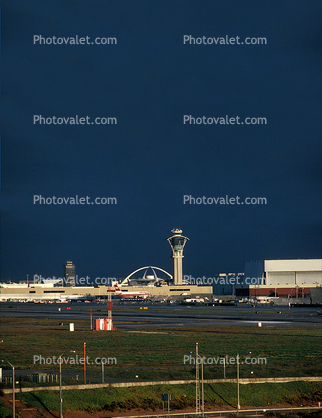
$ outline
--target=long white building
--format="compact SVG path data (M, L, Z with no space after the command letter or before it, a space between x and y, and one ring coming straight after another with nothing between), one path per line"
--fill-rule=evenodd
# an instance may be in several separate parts
M318 288L322 287L322 259L298 259L294 260L291 259L287 260L268 260L252 262L246 262L244 280L242 284L236 286L236 296L248 296L252 297L261 296L292 298L298 298L311 297L311 288Z
M71 286L67 287L61 286L54 286L54 284L36 284L32 283L26 284L21 284L11 283L13 284L0 283L0 301L13 300L67 300L78 299L89 300L97 298L101 298L105 299L110 291L115 289L107 286L100 286L96 287L92 286ZM134 292L145 290L149 293L151 298L156 297L168 297L179 296L184 293L190 295L195 294L201 297L206 297L211 300L212 296L212 286L181 285L165 285L158 286L122 286L121 289L124 294Z

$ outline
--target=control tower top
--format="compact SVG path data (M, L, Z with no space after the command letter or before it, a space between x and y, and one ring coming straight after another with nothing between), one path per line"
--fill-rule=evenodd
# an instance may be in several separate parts
M167 239L170 245L172 250L173 264L173 269L174 285L182 285L182 265L183 251L186 241L190 239L182 235L182 229L173 229L171 231L173 235Z
M180 229L174 229L170 231L174 234L182 234L182 230Z

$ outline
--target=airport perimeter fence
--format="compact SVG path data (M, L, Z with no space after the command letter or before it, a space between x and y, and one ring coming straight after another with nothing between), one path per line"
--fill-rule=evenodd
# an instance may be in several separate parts
M44 385L52 384L59 385L59 373L49 373L41 372L30 374L26 373L26 371L22 371L22 373L15 375L16 387L20 388L25 387L36 387L40 384L46 384ZM84 383L83 378L83 371L78 369L77 371L65 369L64 374L62 381L64 385L78 385ZM87 370L87 383L95 383L97 384L102 382L102 376L100 370ZM8 388L12 387L12 372L9 370L5 370L6 376L2 375L2 380L0 377L0 388Z
M151 386L174 385L179 385L196 384L195 378L190 380L178 380L156 381L132 381L97 383L78 384L75 381L73 385L63 384L62 389L64 390L80 390L89 389L112 388L122 388ZM254 384L271 383L277 383L300 382L298 381L307 382L322 382L322 376L317 376L315 377L295 377L273 378L257 378L239 379L239 384L242 385ZM24 387L17 386L14 392L18 392L49 391L58 391L58 386L46 386ZM236 384L238 379L211 379L209 380L204 380L204 384L218 384L231 383ZM8 394L12 393L12 388L2 389L3 393Z
M39 373L41 374L36 374L21 376L16 376L16 382L20 383L24 382L37 383L59 383L59 375L55 374ZM13 381L12 380L12 376L6 376L2 378L2 383L7 386L8 385L12 385Z

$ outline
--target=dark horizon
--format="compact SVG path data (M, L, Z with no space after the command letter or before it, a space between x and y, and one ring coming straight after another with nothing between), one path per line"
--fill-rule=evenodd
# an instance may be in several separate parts
M73 260L79 277L125 277L137 268L150 265L162 268L172 274L171 250L166 240L173 228L181 228L189 240L184 249L183 274L199 277L212 277L215 273L244 272L245 262L269 259L322 259L321 90L321 33L322 3L313 1L249 1L244 4L231 1L156 0L138 3L131 0L89 3L85 1L47 2L36 0L31 2L3 0L1 12L2 99L4 103L1 119L1 282L25 280L26 276L61 277L66 260ZM110 39L107 44L66 44L75 36L93 39ZM186 36L197 39L209 39L208 43L191 44L184 41ZM246 198L262 199L259 204L247 204ZM96 198L106 198L106 204L93 204ZM106 124L96 124L96 118L106 118ZM35 36L42 36L46 43L35 42ZM53 37L61 39L62 44L54 44ZM221 39L236 39L225 45ZM61 202L54 205L53 196Z

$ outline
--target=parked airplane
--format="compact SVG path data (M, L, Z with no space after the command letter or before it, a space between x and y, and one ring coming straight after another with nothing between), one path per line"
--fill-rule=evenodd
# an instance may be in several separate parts
M120 297L123 298L132 298L145 299L149 297L150 295L150 293L146 291L121 291L116 283L115 285L114 283L115 291L115 295Z

